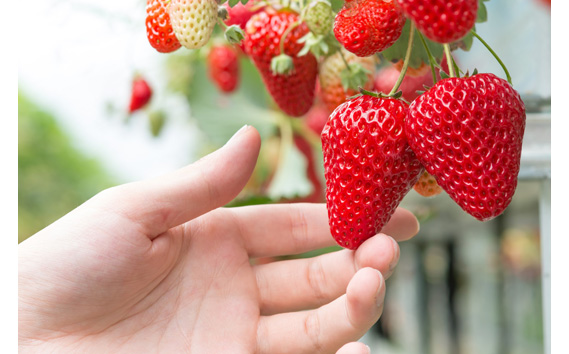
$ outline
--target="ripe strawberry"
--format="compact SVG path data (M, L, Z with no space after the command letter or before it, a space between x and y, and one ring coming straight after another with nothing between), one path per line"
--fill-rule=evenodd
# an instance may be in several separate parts
M345 2L343 7L336 16L334 24L334 34L338 41L349 51L361 57L365 57L384 50L391 46L401 35L406 19L401 9L396 5L395 1L387 0L353 0L349 2Z
M175 35L170 21L170 17L168 12L169 0L147 0L146 13L147 11L146 23L147 37L152 47L156 49L158 52L165 53L173 52L181 47L179 42Z
M379 98L363 95L343 103L331 115L322 132L322 142L327 192L327 206L331 232L337 243L346 248L355 249L368 238L379 232L388 221L403 198L415 184L424 169L407 143L403 127L403 121L407 114L408 106L403 101L391 98Z
M228 93L233 91L237 88L239 80L239 65L237 53L234 47L229 45L223 44L225 45L214 45L209 52L207 60L208 62L208 74L211 79L221 91Z
M410 102L412 101L420 95L417 91L421 91L425 90L424 85L431 86L433 85L433 79L430 71L419 77L405 76L399 88L402 93L402 98ZM391 91L401 72L394 66L390 65L379 70L375 78L375 86L374 90L378 92L382 92L386 94Z
M425 197L431 197L440 194L443 190L436 181L435 177L430 174L425 170L421 175L419 179L413 187L416 192Z
M216 0L171 0L169 8L169 13L173 30L181 45L189 49L197 49L203 47L208 41L211 35L217 20L217 10L218 6Z
M517 176L519 172L522 142L525 126L525 108L520 96L508 82L491 74L477 74L470 77L443 79L413 102L410 107L405 123L405 130L411 147L428 172L434 176L439 184L459 206L476 218L482 221L491 219L501 214L511 201L517 185Z
M420 77L430 73L430 67L428 63L422 62L420 66L418 68L414 68L410 66L407 67L405 75L407 75L413 77ZM399 72L402 70L404 62L403 60L399 60L399 61L393 64L393 65Z
M136 76L133 80L132 85L131 98L129 108L129 113L133 113L133 112L138 110L145 106L150 100L152 96L152 91L149 85L145 79L140 76Z
M279 107L288 115L296 117L304 115L309 110L313 103L317 73L317 60L311 53L298 57L297 55L303 46L297 40L309 32L307 26L303 23L291 30L285 39L284 48L284 54L292 57L294 68L290 74L274 74L270 67L272 59L280 55L279 43L285 30L299 19L298 14L289 10L275 11L271 9L265 9L251 18L247 23L244 44L246 51L261 74L263 81L269 92Z
M407 17L414 21L418 30L428 38L439 43L448 43L456 41L462 38L471 30L475 23L477 17L478 5L478 0L396 0Z

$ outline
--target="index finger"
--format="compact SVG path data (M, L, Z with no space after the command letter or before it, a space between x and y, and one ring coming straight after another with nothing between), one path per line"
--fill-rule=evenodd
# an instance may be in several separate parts
M235 227L240 233L250 257L263 257L296 254L335 245L337 245L330 232L326 204L299 203L295 204L258 205L227 209L235 216L231 220L236 223ZM416 218L409 210L398 208L382 231L382 233L388 234L398 241L406 240L416 235L420 227Z

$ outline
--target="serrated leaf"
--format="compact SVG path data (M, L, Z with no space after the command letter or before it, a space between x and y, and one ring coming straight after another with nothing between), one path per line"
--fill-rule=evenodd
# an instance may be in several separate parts
M228 0L228 3L230 7L233 7L241 1L239 0Z
M382 54L388 61L395 62L404 59L406 52L409 38L411 21L407 20L400 37L392 46L382 52ZM410 56L409 66L413 68L419 68L422 63L429 63L428 55L419 37L418 31L416 30L413 43L411 57ZM442 60L444 50L442 45L425 38L425 41L434 58L438 61Z
M245 5L248 3L248 0L241 0L241 2L244 6Z
M292 142L286 145L283 152L281 150L282 160L268 189L268 196L273 199L279 199L284 198L291 199L297 197L302 197L310 194L315 188L307 178L306 171L308 163L305 157Z

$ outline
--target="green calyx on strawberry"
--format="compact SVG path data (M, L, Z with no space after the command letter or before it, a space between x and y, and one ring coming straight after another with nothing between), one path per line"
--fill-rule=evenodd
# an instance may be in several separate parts
M395 1L387 0L354 0L344 3L343 7L336 16L333 31L338 41L349 51L361 57L369 56L382 51L394 44L401 35L406 19L402 11L397 5Z
M520 165L521 150L526 118L524 104L519 95L508 82L492 74L485 73L467 77L443 79L439 81L430 89L412 102L404 125L409 144L428 172L434 176L437 182L462 209L479 220L484 221L489 220L501 214L510 203L515 192Z
M407 142L403 127L408 108L407 104L400 100L388 97L376 97L368 95L363 95L344 102L330 116L321 134L325 169L327 206L331 233L338 244L349 249L356 249L367 239L379 232L392 216L401 201L414 185L424 169Z
M298 117L307 113L313 103L318 69L316 58L310 53L303 56L298 55L303 45L297 41L309 31L307 26L299 21L299 15L293 11L287 10L277 11L268 7L254 15L247 23L243 44L246 52L252 60L260 73L267 89L279 107L287 114L294 117ZM283 54L292 58L293 70L287 74L281 74L273 72L271 64L274 58Z

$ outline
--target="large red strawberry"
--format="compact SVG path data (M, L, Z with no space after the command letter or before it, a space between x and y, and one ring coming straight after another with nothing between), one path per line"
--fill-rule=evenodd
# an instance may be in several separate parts
M393 45L401 35L406 19L402 11L393 0L353 0L345 3L343 7L336 16L334 24L334 34L338 41L342 44L344 48L358 56L365 57L384 50Z
M492 74L477 74L470 77L443 79L413 102L410 106L408 115L405 121L405 130L411 147L428 172L434 176L439 184L457 204L474 217L482 221L491 219L501 214L511 201L517 185L517 176L519 172L522 142L525 126L525 108L520 96L508 82Z
M331 232L338 244L349 249L355 249L364 241L380 231L390 218L403 198L415 184L424 169L407 143L403 127L403 122L407 114L408 106L403 101L391 98L379 98L363 95L342 103L331 115L322 132L322 144L325 170L327 207Z
M168 12L169 0L147 0L146 13L147 11L146 23L147 37L151 46L155 48L158 52L165 53L173 52L181 47L181 45L175 35L170 21L170 17Z
M138 110L145 106L150 100L152 96L152 92L151 88L145 79L141 75L136 75L132 82L132 87L131 96L128 113L132 113Z
M208 55L208 74L211 79L221 91L228 93L232 92L237 88L239 81L239 63L236 49L232 46L226 44L222 45L214 45L211 49Z
M478 0L396 0L405 13L405 15L415 22L418 30L428 38L439 43L448 43L456 41L465 36L473 27L477 18L478 4Z
M303 44L297 43L299 39L308 33L308 27L303 23L288 32L284 42L284 54L292 57L294 69L290 74L275 74L271 69L271 60L281 54L279 45L285 30L296 23L299 19L298 14L289 10L275 11L271 9L266 9L251 18L247 23L244 44L246 51L260 72L263 80L269 92L279 107L288 115L296 117L301 116L307 112L313 104L317 72L317 60L311 53L298 57L298 52L303 48Z

